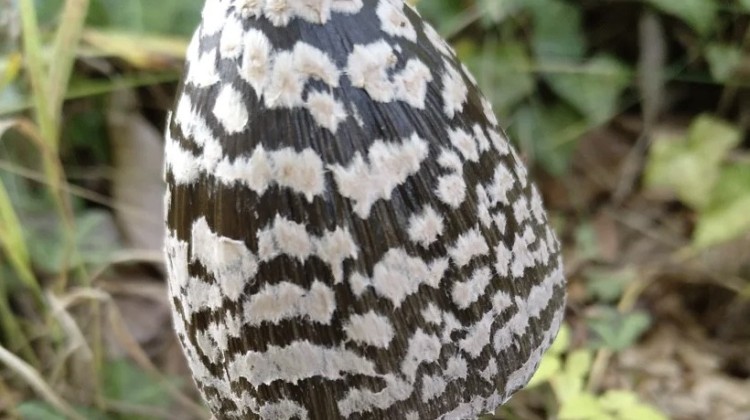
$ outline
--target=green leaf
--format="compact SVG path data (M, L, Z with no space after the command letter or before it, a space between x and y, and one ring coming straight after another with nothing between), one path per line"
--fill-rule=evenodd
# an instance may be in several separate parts
M579 376L564 374L560 375L557 375L550 379L550 382L557 398L559 402L563 403L580 395L583 391L585 378Z
M79 263L82 264L97 264L106 262L113 251L117 249L120 245L118 231L114 224L111 212L92 210L88 210L77 217L76 226L76 243L81 254L85 255Z
M622 390L610 390L600 397L600 403L606 410L614 412L620 412L638 403L638 397L633 392Z
M621 411L618 418L621 420L669 420L669 417L650 405L640 403L630 407L627 410Z
M619 300L626 286L635 279L635 272L631 269L627 268L618 270L590 268L586 270L584 274L586 278L586 290L588 295L603 303L612 303Z
M560 329L552 345L548 350L549 354L559 355L565 352L569 348L571 339L571 333L570 328L568 324L563 324Z
M459 2L451 2L428 0L424 0L417 3L417 7L424 19L433 24L440 34L445 34L447 28L455 27L458 20L457 16L460 16L465 7Z
M620 351L634 344L638 339L651 325L651 319L649 315L642 311L635 311L627 314L623 314L612 308L604 308L599 315L588 320L588 324L591 329L597 336L597 340L592 340L593 347L602 346L616 351Z
M631 83L631 73L629 68L614 58L606 56L597 56L581 66L570 64L569 68L554 72L547 72L544 77L554 91L577 110L593 125L599 125L606 122L618 113L619 107L619 100L622 93Z
M26 420L66 420L65 416L59 413L47 403L42 401L25 401L16 408L19 415Z
M623 390L609 390L599 398L600 405L607 411L616 414L618 420L667 420L667 417L654 408L641 402L636 394L631 391Z
M750 163L739 163L726 166L722 171L713 191L710 203L704 212L700 214L693 237L693 246L700 249L724 242L750 231Z
M574 398L584 391L584 385L590 369L592 360L592 355L590 351L585 349L579 349L568 355L561 373L549 379L557 398L561 403Z
M544 64L551 62L566 61L583 57L586 49L586 39L582 29L581 9L562 0L530 0L528 3L534 17L533 45L535 54L538 60Z
M565 374L574 377L584 379L588 376L591 366L593 357L591 351L584 349L578 349L573 352L567 357L565 365Z
M712 30L714 25L717 11L717 3L713 0L648 0L653 6L662 11L677 17L689 25L699 34L705 36Z
M720 164L727 155L741 140L740 132L733 126L710 116L701 116L696 119L690 127L686 137L670 136L658 136L654 140L644 174L645 184L650 188L667 188L675 191L678 198L695 209L703 209L709 204L711 195L720 174Z
M460 54L461 59L465 62L473 74L477 76L478 83L482 90L500 114L508 114L510 109L517 105L520 101L530 96L535 92L536 84L533 76L531 59L523 45L517 42L500 43L493 38L488 38L482 50L467 57L466 54ZM466 48L459 44L458 51L466 51Z
M599 245L596 236L596 232L593 225L588 222L582 222L576 229L574 233L575 241L575 249L578 255L578 258L582 260L589 260L597 258L600 254Z
M536 105L523 105L511 119L513 123L508 129L512 138L522 145L522 147L533 152L534 158L550 173L554 175L562 175L567 171L572 154L575 149L578 139L586 129L587 125L575 111L563 104L557 104L552 106Z
M108 262L112 252L120 247L120 237L111 213L103 210L88 210L76 215L76 222L75 243L77 250L72 261L68 262L71 268L83 265L98 265ZM37 213L25 216L26 224L29 230L29 242L32 258L36 267L48 273L59 273L64 267L62 266L66 252L64 230L56 218L49 213L49 209L45 209Z
M597 399L594 395L587 393L581 393L563 402L558 417L561 420L603 420L611 418L602 408Z
M105 370L105 395L116 400L137 405L146 405L162 407L168 406L171 400L168 393L164 387L139 368L126 360L117 360L109 363Z
M744 10L748 12L750 12L750 0L738 0L739 2L740 7Z
M68 418L59 412L47 402L38 400L30 400L22 403L15 409L23 420L64 420ZM111 416L105 414L95 409L87 407L76 407L74 410L88 420L104 420L111 419Z
M562 364L559 357L553 354L547 353L543 357L537 370L527 384L527 388L531 388L547 382L561 371Z
M710 44L706 50L706 59L708 62L712 76L717 82L726 82L732 79L736 70L740 67L742 60L742 51L738 46L721 44Z

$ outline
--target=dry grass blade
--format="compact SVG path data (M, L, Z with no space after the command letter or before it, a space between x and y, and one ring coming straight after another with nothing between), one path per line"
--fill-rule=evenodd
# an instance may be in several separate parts
M48 403L61 413L67 417L74 420L85 420L85 418L79 414L59 396L54 391L44 380L40 374L31 366L9 351L4 347L0 345L0 361L17 374Z
M84 335L73 317L68 311L62 300L52 293L47 293L46 295L52 311L52 315L57 319L64 330L68 339L68 344L63 357L67 357L76 352L76 357L81 358L89 362L93 359L93 354L91 349L86 342Z

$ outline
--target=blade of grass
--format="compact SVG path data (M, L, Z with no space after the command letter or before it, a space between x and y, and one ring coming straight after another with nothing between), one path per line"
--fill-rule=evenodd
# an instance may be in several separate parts
M72 72L76 56L77 46L80 41L89 7L89 0L67 0L60 18L61 23L57 30L54 42L51 65L49 72L49 79L48 98L51 103L51 115L53 119L52 123L55 130L59 132L60 122L65 95Z
M184 59L189 40L179 37L158 36L108 30L87 29L83 33L82 38L86 44L92 47L96 54L103 55L107 57L116 57L124 60L137 69L149 71L169 69L177 67Z
M13 207L4 184L0 181L0 244L11 265L14 269L25 286L28 287L38 301L41 302L41 288L37 282L32 270L30 257L25 242L21 224Z
M67 245L65 250L71 250L74 243L74 232L72 228L72 216L66 195L56 193L62 178L61 166L53 164L57 158L57 146L59 133L55 125L58 118L53 115L55 107L51 105L48 87L48 73L45 68L42 51L42 47L35 7L32 0L20 0L24 50L27 70L32 88L32 93L37 127L30 127L27 134L31 140L38 140L42 153L44 170L52 189L52 196L57 206L66 228ZM64 285L65 281L59 282Z
M39 31L39 27L34 4L32 0L20 0L20 6L23 36L24 56L26 60L26 68L32 88L34 105L37 121L41 135L48 142L53 145L57 143L57 133L54 127L54 119L52 115L53 108L50 103L46 83L48 76L44 63L42 51L42 44Z
M4 184L0 181L0 245L12 266L25 286L33 293L37 303L42 303L42 294L41 289L33 273L31 265L31 261L25 241L21 224L18 218ZM15 121L0 121L0 139L7 129L15 125Z
M107 94L117 90L137 88L145 86L176 82L180 76L180 72L170 71L164 71L166 72L138 74L121 77L114 77L110 80L103 81L89 80L74 82L65 94L65 100L78 99L93 96ZM0 106L0 117L6 116L24 111L34 106L33 99L24 99L5 106Z
M89 5L89 0L69 0L65 2L63 13L60 19L61 24L58 29L55 39L52 55L52 65L47 68L44 63L38 21L34 5L32 0L20 0L20 5L24 43L24 54L26 58L27 70L30 76L38 124L42 137L55 153L58 149L59 133L62 105L64 101L64 95L71 75L75 57L76 46L80 39Z
M42 46L39 34L39 27L33 0L20 0L20 6L24 39L24 47L37 116L37 123L41 140L44 171L49 181L59 214L64 223L67 243L64 261L68 262L75 251L75 230L73 214L68 195L61 192L59 186L65 179L64 172L58 158L61 114L65 93L75 59L76 47L80 39L90 0L69 0L65 2L58 30L55 38L50 69L45 67L42 57ZM66 280L64 275L59 283L58 290L65 289Z

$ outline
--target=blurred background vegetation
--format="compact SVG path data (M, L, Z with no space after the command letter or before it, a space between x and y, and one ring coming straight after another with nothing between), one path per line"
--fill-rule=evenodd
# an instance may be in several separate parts
M479 82L538 181L564 245L570 296L567 323L529 388L495 413L506 419L749 419L750 415L750 156L747 128L750 123L750 0L421 0L416 6L454 45ZM171 327L161 255L162 215L162 134L190 34L200 18L201 0L0 0L0 418L173 419L207 418L193 388Z

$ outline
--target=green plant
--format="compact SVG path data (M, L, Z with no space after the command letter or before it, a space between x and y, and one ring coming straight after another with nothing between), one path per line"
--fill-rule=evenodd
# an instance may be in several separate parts
M737 148L742 138L740 131L737 127L708 115L698 116L685 133L660 135L655 138L645 171L645 185L653 190L667 190L699 214L693 238L693 249L703 249L732 239L750 230L750 163Z
M559 407L554 415L561 420L665 420L668 418L652 406L643 402L633 391L610 389L600 394L592 392L587 386L595 355L592 350L572 347L569 326L563 326L552 347L544 357L537 372L529 383L529 387L550 386Z
M443 33L454 39L460 58L468 64L499 114L510 120L509 129L511 136L525 152L533 156L549 172L560 175L567 171L571 154L580 136L588 130L606 123L620 112L625 91L634 82L633 69L621 60L607 53L591 51L582 23L583 10L571 3L563 0L505 1L475 1L465 10L457 3L433 2L419 2L420 8L437 22ZM473 24L479 24L486 29L480 39L470 35L475 33L466 29ZM553 93L554 100L546 99L540 94L547 89Z

